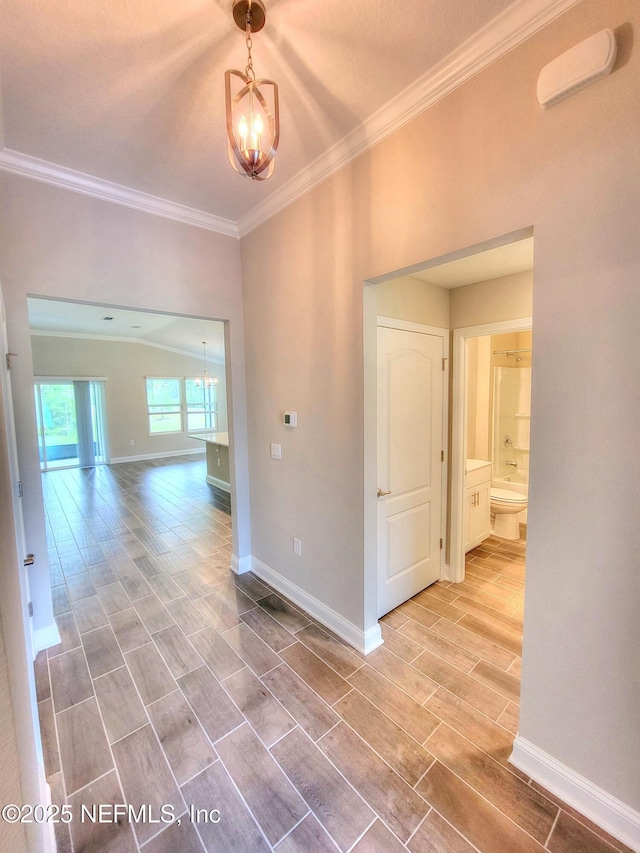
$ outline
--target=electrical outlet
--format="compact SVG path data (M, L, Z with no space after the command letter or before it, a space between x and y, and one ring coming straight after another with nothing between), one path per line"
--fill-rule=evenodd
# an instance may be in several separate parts
M301 556L302 552L302 547L301 540L298 538L294 537L293 540L293 551L296 555Z

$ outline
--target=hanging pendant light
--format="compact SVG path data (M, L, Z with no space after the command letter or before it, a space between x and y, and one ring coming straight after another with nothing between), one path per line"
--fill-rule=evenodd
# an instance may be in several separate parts
M214 384L214 380L211 379L208 375L206 367L206 342L202 340L203 350L203 380L202 378L203 389L210 388ZM196 385L199 386L200 384L200 379L196 380Z
M262 0L233 0L233 15L235 23L246 32L247 63L244 73L233 69L225 71L225 90L228 155L230 163L234 170L255 180L265 180L271 176L275 167L274 158L279 140L279 114L278 87L274 81L266 79L256 79L251 52L252 44L252 34L261 30L265 24L266 12Z

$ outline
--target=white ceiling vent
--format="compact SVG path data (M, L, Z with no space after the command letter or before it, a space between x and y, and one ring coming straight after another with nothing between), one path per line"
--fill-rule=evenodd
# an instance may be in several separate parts
M545 107L551 106L610 73L615 62L616 54L616 41L612 29L604 29L570 49L544 67L540 73L537 86L537 97L540 104Z

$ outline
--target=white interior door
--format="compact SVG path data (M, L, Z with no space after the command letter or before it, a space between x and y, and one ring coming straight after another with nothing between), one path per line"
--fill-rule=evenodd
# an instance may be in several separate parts
M444 339L435 335L378 326L378 616L382 615L440 578L442 490L443 357Z

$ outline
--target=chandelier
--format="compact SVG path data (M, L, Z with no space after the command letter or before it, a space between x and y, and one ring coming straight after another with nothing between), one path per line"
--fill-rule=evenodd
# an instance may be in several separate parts
M202 340L203 352L203 374L202 379L199 377L195 379L196 388L202 386L206 393L206 388L210 388L217 383L217 379L212 379L208 374L206 366L206 342Z
M234 170L255 180L265 180L272 175L274 168L274 157L279 143L279 116L278 89L275 82L264 78L257 79L254 71L251 51L252 45L252 34L260 31L265 24L266 12L262 0L233 0L233 17L237 26L245 31L247 51L247 64L244 72L232 69L225 71L225 92L228 153L229 161Z

